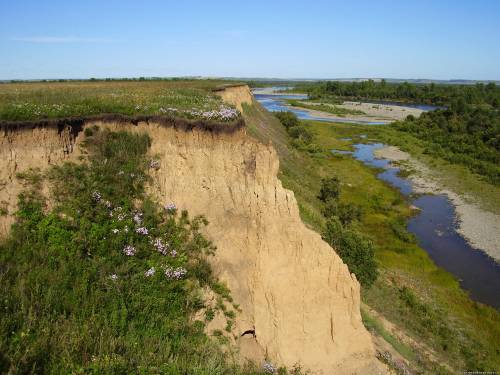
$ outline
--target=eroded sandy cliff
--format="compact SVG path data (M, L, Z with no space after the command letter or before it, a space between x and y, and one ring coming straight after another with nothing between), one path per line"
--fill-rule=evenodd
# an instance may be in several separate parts
M252 104L252 95L250 90L247 85L228 85L230 86L222 87L214 91L215 94L221 97L223 101L235 106L238 110L243 111L243 104Z
M375 357L371 338L361 322L359 284L340 259L318 234L308 229L301 221L293 193L283 188L277 176L279 160L272 146L262 144L250 138L240 129L230 133L223 133L200 130L178 130L155 123L140 122L136 125L93 122L90 125L148 133L153 140L151 154L160 156L161 166L154 174L154 183L150 190L164 203L173 202L181 209L187 209L191 215L202 214L210 221L207 233L218 247L213 263L215 271L230 288L235 301L240 307L233 333L244 356L261 361L265 357L275 364L290 366L300 363L302 367L322 374L374 374L381 371ZM0 141L1 170L0 201L6 202L11 213L15 207L13 203L20 188L14 174L30 167L43 167L78 155L78 144L84 138L81 132L76 136L67 130L36 128L2 134ZM11 220L4 216L0 221L4 232ZM249 336L239 337L245 330L255 330L256 337Z

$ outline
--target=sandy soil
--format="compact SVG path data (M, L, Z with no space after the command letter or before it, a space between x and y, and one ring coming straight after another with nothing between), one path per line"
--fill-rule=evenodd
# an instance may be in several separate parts
M357 102L346 101L341 105L338 106L348 109L360 110L371 116L375 116L384 118L388 118L394 120L401 120L405 118L410 114L416 117L420 116L425 111L420 109L409 107L393 105L380 104Z
M359 110L365 112L365 115L361 115L347 114L343 117L320 111L306 109L301 107L296 107L298 108L306 110L312 114L310 115L337 119L335 120L364 121L372 121L388 123L406 118L410 114L416 117L420 116L424 111L423 110L410 107L406 107L394 105L390 105L369 103L345 101L342 105L336 105L334 106L352 110ZM325 103L320 103L304 102L304 104L312 105L329 104Z
M341 121L352 122L358 121L361 122L374 122L384 124L392 122L393 120L386 118L364 115L346 115L343 117L326 112L304 108L305 107L292 106L288 106L303 111L308 112L311 116L323 118L327 119L331 119L337 122L343 122Z
M394 162L403 162L416 172L409 176L414 185L415 192L420 193L446 194L455 206L457 215L458 232L474 247L484 251L500 263L500 215L484 210L476 203L472 197L463 197L448 189L440 183L439 178L436 174L437 171L432 171L420 162L412 158L408 153L404 152L393 146L389 146L375 151L375 157L388 159Z

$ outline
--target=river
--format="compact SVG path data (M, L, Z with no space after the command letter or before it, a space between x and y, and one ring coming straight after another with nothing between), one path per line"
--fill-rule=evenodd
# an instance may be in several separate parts
M454 275L459 281L462 288L468 291L473 300L487 304L496 308L500 308L500 265L482 251L471 247L465 239L457 232L456 213L455 208L446 195L436 195L426 194L415 197L411 181L399 176L399 168L393 167L389 160L376 158L373 151L386 145L379 143L370 143L368 144L355 144L352 156L366 165L384 170L376 176L396 188L410 200L412 204L420 209L419 213L408 221L407 229L416 236L418 244L425 250L437 265Z
M308 111L295 108L286 104L285 99L292 99L301 100L309 98L306 94L274 94L268 93L268 90L264 91L260 91L259 89L255 89L253 92L254 97L270 112L283 111L289 111L295 113L299 119L329 122L351 123L355 123L369 125L380 125L387 124L387 122L343 119L335 119L330 117L314 116Z
M399 169L392 166L389 160L375 158L374 151L386 145L378 143L363 144L354 144L355 152L331 150L335 153L349 154L366 165L383 169L377 177L397 189L410 200L412 204L420 209L418 214L411 218L408 222L407 229L416 236L417 242L429 255L437 265L454 275L459 281L462 288L468 292L473 300L487 304L496 308L500 308L500 265L483 252L470 246L466 240L456 231L456 213L455 208L446 195L433 195L427 194L415 197L411 181L398 175ZM291 108L283 103L283 99L306 99L307 95L297 94L281 95L261 93L256 92L255 97L268 111L293 111L300 119L333 122L347 122L310 116L308 112ZM362 122L362 124L374 125L379 123ZM425 107L428 111L436 108Z

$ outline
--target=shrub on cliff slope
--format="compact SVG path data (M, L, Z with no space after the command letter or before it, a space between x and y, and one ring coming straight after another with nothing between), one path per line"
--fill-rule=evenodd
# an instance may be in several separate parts
M2 286L0 302L0 373L21 373L126 374L130 373L207 374L262 373L249 368L244 370L231 365L217 345L203 333L204 323L192 320L193 314L202 308L201 287L217 285L204 258L215 249L198 231L207 222L201 217L190 219L185 211L179 214L172 202L163 207L153 202L144 194L144 182L147 178L147 167L157 164L148 163L145 155L150 143L148 136L98 131L88 138L86 144L87 160L80 164L69 163L54 168L48 175L55 204L49 211L41 195L41 178L33 173L22 176L31 184L31 188L20 196L17 220L8 239L0 247L0 282Z
M371 286L376 279L378 275L377 265L374 258L374 252L372 242L353 229L344 227L338 218L334 216L327 220L323 234L323 239L330 244L348 267L350 272L354 273L361 284L366 287Z
M297 117L293 112L287 111L279 111L281 112L276 112L274 113L281 123L287 130L292 127L300 126L300 122Z
M352 226L353 222L360 220L362 215L362 211L360 207L352 203L340 202L340 180L335 176L328 178L324 178L322 181L318 199L323 202L322 212L326 219L325 227L322 233L323 239L330 244L348 267L351 272L355 274L358 280L363 286L367 287L371 286L378 276L377 264L374 258L374 251L372 242L366 238Z

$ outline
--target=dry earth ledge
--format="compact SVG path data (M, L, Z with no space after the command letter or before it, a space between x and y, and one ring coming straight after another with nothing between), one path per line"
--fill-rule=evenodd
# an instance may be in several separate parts
M284 189L278 178L279 159L272 146L262 144L246 135L245 129L235 127L233 132L212 132L202 128L181 129L152 121L140 121L136 124L91 120L82 125L149 133L152 140L151 155L160 155L161 167L154 174L154 182L150 189L162 202L175 202L180 209L187 209L191 215L204 214L210 222L206 232L217 246L216 256L212 260L215 272L230 287L234 299L241 309L236 318L232 333L234 342L242 357L261 362L266 358L275 365L293 366L297 363L314 374L370 374L385 373L385 368L376 360L373 343L361 320L359 283L332 249L317 234L306 227L301 221L293 192ZM14 203L21 188L14 174L32 167L42 168L67 160L77 160L83 132L73 132L68 128L61 131L54 127L31 127L4 130L0 142L0 202L6 203L11 214L15 209ZM252 97L247 86L235 86L218 92L225 100L241 108L241 103L251 103ZM6 234L13 218L4 215L0 220L0 229ZM240 335L248 330L254 330L256 335Z

